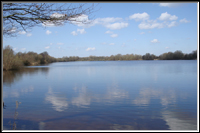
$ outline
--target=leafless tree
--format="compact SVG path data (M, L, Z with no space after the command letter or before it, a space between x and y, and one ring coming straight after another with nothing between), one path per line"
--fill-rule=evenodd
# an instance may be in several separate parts
M3 4L3 36L9 36L7 37L13 36L17 36L18 31L19 32L27 32L27 29L30 29L35 26L58 26L62 25L66 23L87 23L92 21L88 21L88 16L92 14L95 10L94 10L96 5L92 4L89 4L89 6L85 3L81 4L75 3L12 3L6 2L1 4Z

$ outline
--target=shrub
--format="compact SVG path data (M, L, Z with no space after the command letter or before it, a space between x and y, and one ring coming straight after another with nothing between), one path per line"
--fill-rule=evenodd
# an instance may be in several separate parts
M19 57L15 55L13 50L12 50L10 46L6 46L3 50L3 70L18 69L22 66L22 61L18 58Z

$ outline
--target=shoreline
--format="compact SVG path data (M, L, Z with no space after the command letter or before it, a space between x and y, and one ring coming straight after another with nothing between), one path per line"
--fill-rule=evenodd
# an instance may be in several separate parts
M163 60L159 59L147 60L140 59L138 60L84 60L70 61L61 61L53 62L45 64L32 65L24 66L19 67L21 68L15 69L7 69L9 70L3 69L3 71L16 71L27 67L36 66L45 66L52 63L67 62L73 62L84 61L82 62L87 61L171 61L173 60ZM182 59L174 59L173 61L188 61L190 60ZM192 60L198 60L196 59L189 59Z

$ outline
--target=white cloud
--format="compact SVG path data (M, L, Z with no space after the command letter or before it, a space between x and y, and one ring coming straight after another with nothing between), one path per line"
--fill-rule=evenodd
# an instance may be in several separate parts
M128 26L128 23L120 22L122 23L117 23L109 24L104 27L106 27L112 30L120 29L124 28Z
M57 45L63 45L65 43L57 43Z
M103 25L105 27L111 23L118 22L120 22L124 19L120 18L108 17L106 18L98 18L92 21L90 21L92 22L88 24L88 27L93 26L98 24L99 25Z
M46 21L42 23L43 26L48 27L60 26L64 25L64 20L58 20L54 22L48 21ZM55 14L53 14L49 17L53 18L57 18L57 19L65 17L65 14L53 13Z
M154 39L150 42L154 43L158 43L159 41L156 39Z
M94 51L95 49L95 47L91 48L89 47L85 50L88 51Z
M118 17L114 18L115 17L99 18L93 20L89 20L88 18L88 15L83 14L77 17L72 18L68 19L71 20L71 23L84 28L88 28L92 26L99 25L103 25L103 26L108 28L111 29L119 29L124 28L128 26L128 23L122 22L123 19ZM110 24L112 23L114 23L114 24ZM116 23L113 22L118 22Z
M179 24L175 21L170 22L170 23L165 21L160 23L161 22L157 22L157 20L149 20L141 22L138 26L140 29L152 29L156 28L161 29L159 28L169 27L167 28L173 27L178 25Z
M109 34L111 34L110 37L114 38L118 36L118 34L115 34L111 31L107 31L104 33Z
M173 16L169 14L166 12L164 13L162 13L160 17L157 19L166 21L169 20L173 21L171 20L177 20L179 18L177 16L173 15Z
M165 49L169 49L169 47L165 47Z
M98 24L103 24L112 23L117 21L121 21L124 19L120 18L108 17L106 18L98 18L94 21L98 22Z
M114 43L110 43L109 45L116 45Z
M47 22L43 22L42 26L47 27L54 27L56 25L51 22L45 21Z
M103 25L103 26L112 30L124 28L128 26L128 23L122 22L123 19L121 18L108 17L106 18L98 18L93 21L93 25L100 24L98 25ZM114 24L111 24L112 23Z
M118 36L118 34L112 34L111 37L114 38Z
M8 31L9 32L13 33L17 31L17 28L15 27L11 27L13 28Z
M143 13L136 13L130 16L129 15L129 19L133 19L137 21L142 20L148 20L149 19L149 15L145 12Z
M25 31L19 31L18 34L24 34L25 36L25 33L27 37L28 37L32 36L32 33L28 33Z
M49 17L54 18L61 18L65 16L65 14L54 13Z
M182 19L179 21L182 23L187 23L192 22L190 20L186 20L186 18Z
M114 32L110 31L107 31L104 33L108 34L112 34Z
M113 26L109 23L119 22L123 20L122 18L118 18L118 17L116 18L112 17L102 18L98 18L94 20L89 20L87 15L82 15L80 16L75 18L71 18L71 20L73 20L71 23L81 27L87 28L95 25L102 25L106 27L110 27L111 25L111 27ZM122 28L121 26L122 29L124 24L125 23L121 23ZM113 28L111 29L115 29L117 28ZM125 25L127 25L126 22Z
M77 33L84 34L86 33L85 29L77 29L77 31L72 31L71 34L75 36L79 34Z
M160 3L159 6L164 7L176 7L182 5L184 3Z
M45 49L49 49L50 47L51 46L47 46L46 48L45 46Z
M155 20L149 20L146 22L142 22L137 26L141 29L147 29L160 28L164 28L164 23L159 23Z
M172 20L177 20L178 18L178 17L174 15L169 18L172 22Z
M78 32L81 34L85 34L86 33L85 29L77 29L77 33Z
M89 27L93 25L92 21L88 19L88 15L82 14L82 15L71 18L68 19L70 20L72 24L82 27Z
M149 17L149 15L148 14L144 12L144 13L141 14L139 13L134 14L128 18L133 19L137 20L135 21L144 20L137 26L141 29L149 29L160 28L158 29L166 27L171 28L169 27L177 26L178 23L175 21L173 20L177 20L179 18L175 15L171 15L166 12L161 14L160 17L154 20L150 20ZM158 20L164 21L162 22L158 22ZM139 34L144 34L144 32L142 32ZM173 21L174 22L167 22L169 21ZM184 22L184 20L181 21Z
M47 30L46 33L48 35L52 33L51 31Z
M75 31L72 31L71 34L75 36L79 34Z
M33 35L31 33L27 33L28 38L29 37Z
M167 25L169 28L172 27L176 26L178 24L176 23L178 22L174 21Z
M20 31L17 33L22 34L26 34L26 32L24 31Z

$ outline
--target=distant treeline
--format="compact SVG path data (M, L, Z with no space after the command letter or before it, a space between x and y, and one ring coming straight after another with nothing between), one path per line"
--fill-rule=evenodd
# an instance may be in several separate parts
M15 53L14 52L10 46L6 46L3 50L3 70L19 69L20 67L25 66L29 66L46 64L54 62L60 62L79 61L107 61L126 60L190 60L197 59L197 50L194 51L188 54L185 54L178 50L173 53L173 52L164 53L159 56L157 56L153 54L147 53L144 55L130 54L122 55L120 54L108 56L97 56L81 57L75 56L65 57L67 56L60 58L55 58L49 55L46 51L39 54L34 52L30 52L24 53L21 52Z
M144 55L130 54L122 55L120 54L108 56L96 56L82 57L74 56L58 58L57 59L58 62L76 61L108 61L125 60L192 60L197 59L197 50L194 51L188 54L181 53L183 52L179 50L178 50L173 53L173 52L164 53L159 56L157 56L153 54L147 53Z

